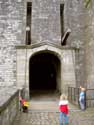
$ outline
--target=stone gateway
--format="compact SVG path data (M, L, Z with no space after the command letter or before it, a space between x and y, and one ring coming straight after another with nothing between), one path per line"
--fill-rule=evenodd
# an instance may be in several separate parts
M84 0L78 1L80 0L15 0L17 1L9 0L1 0L0 3L0 86L15 86L20 89L24 87L26 97L31 98L32 91L37 90L52 90L59 91L60 93L64 92L68 93L67 92L68 85L69 86L79 87L81 85L87 88L93 88L94 86L94 44L94 8L94 4L93 0L92 1L92 6L87 9L84 4Z

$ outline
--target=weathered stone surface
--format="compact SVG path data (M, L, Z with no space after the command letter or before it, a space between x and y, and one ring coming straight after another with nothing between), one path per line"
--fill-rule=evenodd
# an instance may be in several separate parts
M45 1L41 0L35 1L37 0L32 0L32 26L31 25L32 31L32 43L36 43L48 41L49 42L54 42L58 44L60 44L61 40L60 41L61 36L60 29L60 2L56 0L47 0Z
M90 7L88 7L87 12L87 16L88 20L87 24L88 24L85 32L86 36L85 34L86 39L85 46L85 57L86 71L85 69L86 75L85 73L86 77L85 75L86 79L87 85L88 88L92 88L93 87L94 89L94 12L93 14L94 10L94 1L92 0L91 0Z
M45 0L47 1L41 0L31 0L32 4L31 35L32 40L32 44L33 44L41 42L49 42L54 43L58 45L61 45L61 34L60 13L60 4L63 3L64 5L64 15L63 13L64 19L63 23L64 27L64 31L65 31L69 28L71 29L71 33L68 39L66 44L71 48L71 47L75 47L80 50L76 53L75 57L76 61L75 71L77 87L81 84L91 83L87 85L84 85L90 88L93 84L94 70L93 62L94 62L93 50L94 51L94 20L94 1L92 0L92 6L89 7L91 8L85 8L84 4L84 0ZM16 72L17 74L16 67L17 62L16 57L16 47L14 46L21 45L25 45L26 19L26 7L27 0L15 0L17 1L9 0L1 0L0 3L0 86L5 86L16 85Z
M18 112L19 108L19 97L18 99L19 95L19 94L18 90L14 87L0 87L0 125L12 125L14 119Z
M24 40L25 38L23 37L24 31L23 33L24 22L26 22L22 19L24 19L24 4L25 3L16 1L8 0L1 0L0 3L0 85L7 86L14 85L16 82L16 52L15 45L17 45L24 44Z
M61 92L66 92L67 94L67 87L70 86L76 86L75 75L75 52L72 48L71 50L67 48L63 49L58 47L53 46L53 44L51 45L52 44L48 45L50 44L44 44L46 45L41 46L43 45L33 48L29 46L29 47L26 51L26 47L22 49L20 46L18 50L17 48L17 63L18 61L17 66L17 86L20 88L25 87L25 88L27 92L27 97L29 97L30 90L29 89L30 83L29 78L33 76L30 76L29 71L30 73L30 69L27 67L30 67L31 63L30 65L30 59L32 60L34 56L35 55L41 51L45 52L46 50L48 54L49 52L49 56L52 52L53 54L51 55L55 56L55 54L58 60L59 60L58 64L55 65L56 70L57 74L56 76L57 88L55 88ZM54 63L55 61L56 60L51 61ZM36 78L38 77L36 73ZM23 56L26 55L25 57ZM40 73L42 74L41 71ZM32 85L32 80L31 83ZM37 71L36 72L37 74Z

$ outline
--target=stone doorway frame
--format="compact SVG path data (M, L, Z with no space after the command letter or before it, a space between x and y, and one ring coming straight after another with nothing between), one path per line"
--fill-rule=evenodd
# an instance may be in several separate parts
M45 50L44 51L42 50L42 51L37 52L31 55L31 57L29 58L29 66L31 66L31 64L30 64L30 59L32 61L32 59L33 59L39 56L37 56L42 54L43 55L44 54L45 55L45 54L49 54L49 57L51 55L52 57L55 57L55 59L57 59L57 60L50 60L51 62L50 63L52 62L52 65L54 66L54 69L56 73L55 77L56 85L54 83L53 86L55 86L54 90L56 90L56 91L60 91L60 83L61 83L61 63L59 57L57 57L57 55L55 55L55 53L53 53L53 51ZM30 90L30 67L29 67L29 91L32 91L33 89ZM37 69L33 71L37 72ZM31 80L31 84L32 84L32 80ZM56 61L58 62L56 63ZM37 86L37 84L35 84ZM46 68L46 67L43 67ZM32 77L32 75L31 76ZM38 82L40 82L38 81ZM48 89L49 90L49 88ZM45 57L46 57L46 56ZM46 58L45 58L46 59ZM44 60L44 59L43 60ZM36 77L37 78L37 77ZM50 82L50 81L49 81ZM45 83L45 82L44 82ZM44 84L45 85L45 84ZM31 85L32 86L32 85ZM47 86L46 86L47 87ZM31 88L32 88L32 87ZM42 90L43 90L43 89Z
M58 56L56 57L60 60L61 68L61 72L60 76L61 75L60 79L59 88L60 93L65 92L63 93L67 93L67 90L68 86L74 86L76 85L75 74L75 50L73 49L66 49L58 46L54 46L50 44L49 46L49 44L45 44L43 45L37 44L37 47L36 45L32 46L19 46L15 47L17 48L17 87L20 89L25 88L25 97L28 98L29 98L29 61L32 55L33 55L41 51L48 51L52 53L54 54L52 55Z

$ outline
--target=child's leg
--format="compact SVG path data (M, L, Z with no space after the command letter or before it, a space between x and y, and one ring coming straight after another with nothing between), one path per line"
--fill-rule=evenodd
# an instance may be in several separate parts
M28 113L26 112L28 112L28 107L26 106L24 106L24 112Z
M22 104L20 100L20 111L22 111Z
M85 104L81 102L80 101L80 106L81 110L84 110L85 108Z
M23 112L25 112L25 106L21 107L23 108Z
M59 117L60 125L63 125L63 113L61 111Z
M67 125L68 125L69 122L68 117L65 113L63 113L64 117L64 124Z

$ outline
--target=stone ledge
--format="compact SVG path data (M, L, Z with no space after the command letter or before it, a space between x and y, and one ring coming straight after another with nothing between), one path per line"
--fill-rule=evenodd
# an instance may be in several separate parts
M10 102L17 94L19 90L16 89L18 88L12 87L0 87L0 112L2 112L7 106Z
M79 50L84 48L79 48L66 46L59 45L51 42L47 43L48 42L39 42L41 43L37 43L29 45L21 45L15 46L17 50L18 49L31 49L42 46L46 45L55 47L63 50L63 49L68 50L66 49L75 50Z
M3 86L1 87L0 88L0 125L13 125L13 122L15 118L19 111L19 90L15 87L12 86L8 87Z

